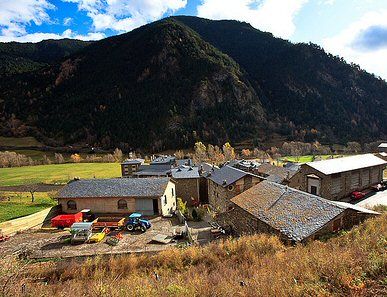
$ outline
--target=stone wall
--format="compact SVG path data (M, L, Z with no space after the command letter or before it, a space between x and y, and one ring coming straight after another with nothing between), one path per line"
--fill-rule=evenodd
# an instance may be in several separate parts
M376 183L371 180L371 173L373 169L378 170L378 176L379 182L382 178L384 166L378 166L357 170L345 172L335 175L325 175L313 168L305 164L300 167L299 172L294 175L289 182L289 186L303 191L308 192L308 180L307 175L313 174L319 177L321 182L320 195L322 197L331 200L338 200L345 197L349 196L353 191L360 191L370 187L372 185ZM334 183L334 179L339 179L341 190L337 193L332 193L332 184ZM358 175L360 176L359 185L355 187L351 187L351 181L352 177ZM364 177L368 175L369 182Z
M209 204L213 207L215 211L219 212L223 212L228 210L234 204L229 200L237 195L245 191L251 187L257 184L261 181L259 178L253 177L250 179L242 178L234 183L226 187L224 187L215 183L209 179L208 182L208 192Z
M64 213L76 213L84 209L90 209L94 213L124 214L135 212L136 210L135 198L129 197L111 197L105 198L98 197L94 198L58 198L58 202L61 206ZM122 199L127 201L127 209L118 209L118 201ZM71 200L75 201L77 205L77 209L73 210L68 208L67 203L70 199ZM159 199L156 196L155 199Z
M233 209L227 211L219 214L215 217L218 224L227 229L231 229L232 234L237 236L246 235L250 235L258 233L264 233L275 234L281 236L280 232L271 227L265 223L259 220L243 209L233 203Z
M194 198L197 202L199 199L199 178L192 178L190 179L176 179L174 180L176 187L176 195L178 198L182 198L183 201L187 201L187 206L192 206L192 199L190 198Z

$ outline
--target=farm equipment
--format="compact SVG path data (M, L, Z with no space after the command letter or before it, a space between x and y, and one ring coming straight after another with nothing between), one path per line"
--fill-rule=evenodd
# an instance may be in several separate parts
M141 219L142 215L139 213L132 213L128 218L128 220L126 224L126 228L128 231L132 231L139 230L142 232L144 232L151 227L151 222L150 224L149 220L143 219Z
M102 241L110 231L108 228L104 228L102 231L97 233L93 233L88 241L88 243L97 243Z
M75 223L84 221L83 220L83 216L82 212L79 212L75 214L67 214L59 215L51 219L51 226L60 229L68 228L72 226Z
M109 245L113 246L117 246L120 241L121 239L122 241L123 236L121 232L113 236L107 238L106 243Z
M85 222L81 223L74 223L71 227L70 232L72 235L71 240L71 244L85 243L86 242L91 238L92 234L92 229L93 223L88 222Z
M125 218L115 217L98 217L98 218L94 220L93 228L96 229L101 229L105 228L116 229L116 230L120 229L124 226Z

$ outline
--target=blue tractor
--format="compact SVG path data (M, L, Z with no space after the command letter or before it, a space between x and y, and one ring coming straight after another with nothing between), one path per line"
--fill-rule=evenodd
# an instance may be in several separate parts
M151 227L151 224L149 220L144 219L140 218L142 217L142 214L138 213L132 213L128 218L128 220L126 224L126 228L128 231L132 231L139 230L142 232L144 232Z

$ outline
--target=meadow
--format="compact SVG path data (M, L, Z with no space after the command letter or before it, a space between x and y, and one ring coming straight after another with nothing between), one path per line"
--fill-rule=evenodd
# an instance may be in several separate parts
M294 246L285 246L277 237L266 235L244 236L237 239L231 238L204 246L194 246L183 249L174 249L155 254L129 255L89 258L85 260L36 262L21 262L14 259L0 259L0 283L5 283L3 290L7 295L18 296L23 294L33 296L195 296L387 296L387 213L376 218L371 219L349 231L344 231L322 241L314 241ZM25 288L25 294L20 289L23 283Z
M301 156L286 156L281 158L280 160L283 162L290 162L303 163L312 162L315 157L315 159L324 160L334 158L344 157L344 155L305 155Z
M28 184L44 183L47 184L64 184L75 177L84 178L104 178L121 177L120 164L116 163L67 163L65 164L56 164L7 168L0 168L0 186L14 186Z
M0 192L0 223L9 220L32 214L42 210L53 206L58 203L53 199L53 193L48 193L38 192L34 193L34 202L31 202L31 194L27 192Z

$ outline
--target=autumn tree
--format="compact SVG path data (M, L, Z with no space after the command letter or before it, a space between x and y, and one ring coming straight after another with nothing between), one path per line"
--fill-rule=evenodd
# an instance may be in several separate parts
M249 158L251 155L251 151L248 149L242 149L241 153L242 155L242 157L247 158Z
M194 157L194 162L198 164L199 163L203 162L203 161L207 160L207 150L205 145L201 142L197 142L195 143L194 152L195 150Z
M123 158L123 154L121 150L117 148L114 150L113 157L115 161L115 162L120 163L121 163Z
M230 161L235 159L235 151L234 149L229 142L228 142L223 145L223 151L224 157L226 161Z
M182 160L180 159L184 159L185 155L184 151L182 150L177 150L174 155L175 155L176 158Z
M55 163L60 164L66 163L65 162L63 155L59 153L55 153L54 155Z
M70 157L71 159L74 163L78 163L81 162L82 159L80 155L76 153L74 155L73 153Z

